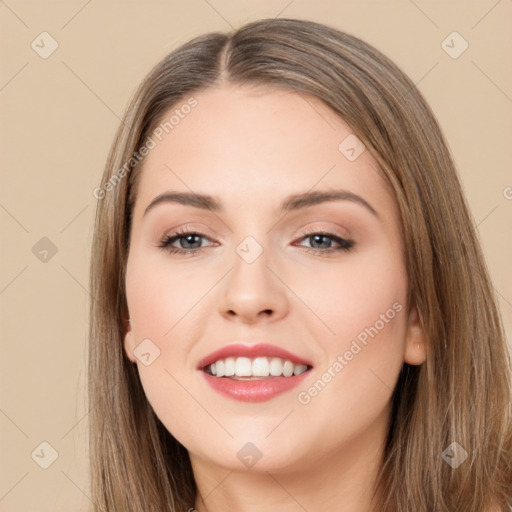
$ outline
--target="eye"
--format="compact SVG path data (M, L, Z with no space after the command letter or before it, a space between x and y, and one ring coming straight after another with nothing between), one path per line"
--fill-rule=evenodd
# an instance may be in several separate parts
M197 255L204 247L203 240L211 240L203 233L185 228L165 237L160 243L158 247L167 251L172 254ZM300 240L308 240L311 245L303 247L316 254L325 255L343 251L347 252L354 247L354 242L341 237L333 233L313 230L305 234ZM176 242L182 247L175 247Z
M334 233L319 231L309 231L301 240L308 240L312 244L308 248L312 252L319 254L330 254L335 252L344 251L349 252L354 246L354 242L341 237ZM338 245L333 246L333 242Z
M196 253L203 248L201 239L209 239L205 234L187 229L185 228L165 237L158 246L162 249L166 249L169 253L181 253L190 255ZM175 247L173 244L177 242L183 247Z

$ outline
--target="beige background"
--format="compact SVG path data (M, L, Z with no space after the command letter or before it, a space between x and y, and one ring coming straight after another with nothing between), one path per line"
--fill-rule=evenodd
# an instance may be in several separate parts
M261 1L206 0L154 2L90 0L51 2L0 0L2 43L0 89L1 129L1 161L0 220L2 231L0 291L2 346L0 416L1 462L0 475L0 512L81 511L90 505L87 472L87 408L85 404L88 256L95 202L92 191L98 184L110 143L128 100L148 69L169 51L197 34L217 30L224 31L261 17L302 17L331 24L365 39L392 58L416 82L437 115L455 157L487 257L509 338L512 328L511 222L512 218L512 75L510 67L512 0L447 1ZM440 43L455 30L470 44L467 50L455 60L444 51ZM45 60L30 47L33 40L43 52L40 34L46 30L58 43L57 50ZM39 445L46 440L59 454L48 470L38 464L50 460L50 448ZM54 255L39 253L48 241L39 242L46 236L58 250ZM44 49L50 49L50 40L45 38Z

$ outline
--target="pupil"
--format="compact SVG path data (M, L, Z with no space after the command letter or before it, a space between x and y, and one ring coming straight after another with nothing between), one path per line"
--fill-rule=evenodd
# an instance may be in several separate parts
M197 238L198 235L191 234L193 235L187 235L184 237L186 242L187 243L191 243L191 244L195 243L193 241L194 238Z
M328 244L329 242L328 238L324 235L313 235L313 240L314 238L315 243L318 242L321 244L321 239L326 239L326 243ZM320 243L319 241L320 239Z

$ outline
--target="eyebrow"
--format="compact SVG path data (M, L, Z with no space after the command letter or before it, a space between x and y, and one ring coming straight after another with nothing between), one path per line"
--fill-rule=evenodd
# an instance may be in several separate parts
M309 207L326 202L341 200L354 202L364 207L379 219L380 217L376 210L362 197L349 191L337 189L338 190L312 191L290 195L283 202L280 208L282 212L289 212ZM222 212L223 208L220 200L214 196L190 192L183 192L167 191L154 198L144 211L144 216L151 210L161 203L175 203L207 210L214 212Z

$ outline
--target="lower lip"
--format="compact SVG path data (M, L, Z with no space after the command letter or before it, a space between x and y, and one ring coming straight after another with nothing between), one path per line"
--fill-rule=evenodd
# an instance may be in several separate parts
M240 401L251 402L261 402L269 400L284 392L288 391L297 386L308 376L311 370L308 370L297 376L285 377L275 377L262 380L237 380L225 377L215 377L201 370L198 370L203 374L206 381L214 390L226 396Z

